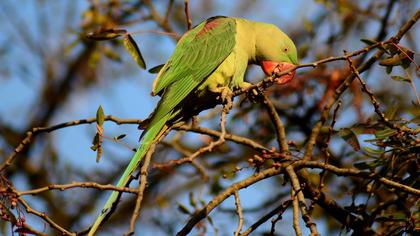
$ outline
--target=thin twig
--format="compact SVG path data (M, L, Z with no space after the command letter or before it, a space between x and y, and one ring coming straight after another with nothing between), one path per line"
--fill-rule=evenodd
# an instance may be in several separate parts
M240 199L238 191L235 191L234 194L236 210L238 215L238 225L236 230L234 234L234 236L236 236L240 235L241 229L242 231L243 221L243 215L242 208L240 203Z
M149 149L146 154L144 162L140 170L140 180L139 178L140 184L138 188L138 196L137 196L135 208L132 215L130 222L130 226L129 231L124 235L133 235L135 231L135 223L140 215L141 205L144 195L145 190L147 186L148 171L149 169L150 163L152 156L155 151L156 146L159 142L165 138L167 134L171 131L172 127L168 127L160 136L156 141L152 143Z
M124 187L117 187L113 185L110 184L104 185L99 184L95 182L73 182L70 184L52 184L41 188L30 190L17 192L19 193L17 194L21 196L26 195L33 195L40 194L40 193L52 190L58 190L62 191L67 189L76 188L92 188L100 190L111 190L121 192L125 192L129 193L136 194L139 192L135 189Z
M206 182L209 180L209 177L207 173L206 174L206 170L205 167L196 160L193 160L191 163L191 165L195 167L195 168L198 172L202 178L203 181Z
M234 135L235 134L226 133L225 135L225 139L239 144L242 144L256 150L257 151L269 151L269 149L251 139L245 137ZM179 130L190 131L196 133L209 135L215 137L219 137L221 136L221 132L203 127L193 126L181 125L183 126L174 127L175 130Z
M167 20L166 22L165 19L166 18L162 18L154 6L151 0L143 0L144 4L148 7L150 14L151 18L157 23L159 27L163 29L165 31L170 33L174 33L175 32L172 27ZM171 37L177 41L178 39L179 41L180 36L176 35L178 36L173 36Z
M266 108L268 112L275 127L275 128L277 135L277 140L282 153L287 152L289 151L286 136L285 129L283 124L277 112L275 107L271 101L266 94L262 94L263 98L263 104Z
M16 157L32 140L35 136L41 133L49 133L63 128L87 124L91 124L97 122L96 118L92 117L93 118L89 118L65 122L55 125L47 127L37 127L33 128L27 132L25 137L18 145L14 150L7 158L5 162L0 166L0 172L4 171L7 168L11 165ZM247 138L231 134L225 134L225 139L231 141L248 146L259 151L268 150L268 149L252 140ZM221 133L218 131L200 127L193 127L180 124L182 125L175 125L173 129L178 130L182 130L189 131L197 133L204 134L216 137L220 137ZM107 115L104 120L113 122L118 125L127 124L135 124L137 125L142 124L143 120L137 119L122 119L111 115Z
M375 173L363 171L357 169L349 168L340 168L333 165L323 163L315 161L309 161L299 160L292 163L293 168L296 170L307 167L310 168L324 169L337 175L338 176L351 176L368 179L376 180L381 183L389 187L394 188L407 193L420 197L420 190L406 185L402 184L381 176Z
M207 152L211 152L214 148L219 146L225 143L226 129L225 124L226 126L226 117L228 112L231 108L231 101L225 104L221 114L220 124L221 130L218 140L210 142L209 144L205 146L198 149L197 151L190 155L186 157L176 160L171 160L165 163L157 163L153 165L153 168L165 168L169 167L173 165L180 165L186 163L191 163L194 159L203 154Z
M75 236L77 234L68 231L59 225L46 215L45 213L37 211L30 207L28 203L21 197L15 189L12 189L12 190L17 197L18 202L24 207L27 213L35 215L42 219L46 222L53 228L60 232L63 235Z
M192 23L189 7L189 0L184 0L184 8L186 20L187 26L187 30L190 30L192 27Z
M314 188L310 180L311 179L307 171L302 169L297 173L299 178L304 183L306 183L303 189L305 196L309 198L313 201L325 211L328 215L332 217L339 222L348 229L352 229L357 235L361 235L360 232L367 233L371 233L368 235L376 235L374 230L370 229L370 223L352 212L343 207L338 203L329 195L324 191L320 191L316 188ZM295 166L295 170L300 169Z
M297 195L293 187L291 189L291 195L293 210L293 227L295 231L295 235L298 236L302 236L302 233L300 228L299 219L299 201L297 197Z
M280 174L284 169L276 167L271 168L267 169L234 184L233 184L222 192L216 196L205 206L200 210L194 213L190 218L187 223L177 234L177 236L181 236L186 235L192 230L195 225L203 219L216 207L220 204L226 199L234 193L234 192L247 187L256 183L264 179Z
M386 118L384 113L380 110L380 105L373 93L368 89L366 83L361 77L359 72L355 67L353 62L349 57L347 60L350 68L352 72L358 80L360 83L362 87L362 91L363 91L368 95L376 113L384 124L393 129L395 129L401 132L403 128L390 122L388 118Z
M14 150L7 158L5 162L0 166L0 172L2 172L12 164L17 154L23 150L27 144L29 144L36 135L40 133L48 133L60 129L67 127L75 126L83 124L90 124L96 122L96 118L87 118L89 119L84 119L66 122L51 126L47 127L37 127L33 128L27 132L25 137L18 145ZM112 121L117 124L140 124L142 120L134 119L119 119L113 116L106 116L105 119L107 121Z
M173 8L174 0L169 0L168 4L164 18L163 22L166 24L168 24L169 19L170 15L171 12Z
M383 47L384 44L391 43L391 40L385 42L378 42L369 46L345 55L325 58L314 62L309 63L301 64L289 69L279 72L275 73L271 76L257 83L244 88L239 89L233 92L235 97L239 95L250 91L254 89L264 89L268 87L278 78L282 76L290 73L300 68L306 68L308 67L315 68L323 64L335 61L341 61L346 60L349 58L357 56L361 54L366 53L378 47Z
M344 92L348 88L355 78L354 72L347 77L344 81L334 92L333 96L327 101L320 118L318 122L313 126L311 133L304 156L303 160L308 160L312 156L312 152L321 127L326 120L329 114L330 109L336 101ZM399 41L418 20L420 17L420 10L418 10L414 16L402 26L396 35L388 40L386 43L398 43ZM384 53L382 50L378 50L377 52L364 63L356 69L360 73L362 73L371 67ZM347 60L347 58L353 57L354 54L358 55L359 51L361 54L363 49L346 55L342 57L337 57L337 60ZM377 43L365 48L367 51L371 50L373 46L377 47L383 44L380 44ZM328 59L324 59L324 61L328 61Z
M159 142L162 144L172 147L172 148L180 153L185 156L189 156L193 154L191 152L180 145L179 146L178 140L175 140L175 137L170 143L168 142ZM193 160L191 163L192 166L196 168L197 172L201 175L202 178L205 182L209 180L209 177L206 171L205 167L196 160Z
M334 131L334 128L336 121L338 111L342 104L339 100L334 110L331 124L330 128L329 133L325 142L325 144L323 148L322 149L326 157L325 158L324 163L328 165L329 161L331 155L328 149L329 148L329 144ZM324 169L319 175L319 181L318 190L321 191L324 186L325 173L326 173Z
M399 45L395 43L390 43L393 45L398 48L398 50L406 56L411 62L412 63L415 65L416 69L416 70L420 70L420 68L417 64L414 59L409 56Z
M293 166L290 165L286 167L286 171L290 179L292 185L292 189L293 189L299 203L301 214L302 212L302 217L305 222L307 227L310 229L311 235L315 236L319 234L317 230L316 225L312 220L310 214L307 209L303 193L300 186L299 180L294 169L293 170Z
M34 229L29 225L26 223L25 223L19 228L25 229L26 234L29 235L43 236L47 236L47 234L40 232ZM25 236L23 233L22 236ZM16 229L15 232L17 232ZM21 236L20 234L19 236Z
M277 214L282 215L285 210L290 206L291 202L291 200L288 200L282 203L271 211L263 216L253 224L246 230L239 236L246 236L253 232L256 229L261 225L266 222L273 216Z
M147 184L148 169L149 169L151 158L155 150L157 143L158 142L154 142L150 147L145 157L144 162L140 170L140 178L139 180L140 184L138 188L138 195L136 199L136 204L132 216L130 220L130 226L129 231L124 235L134 235L135 229L135 224L140 214L142 199L143 201L144 192L146 188Z
M156 30L139 30L131 32L128 33L132 35L134 34L151 33L153 34L166 35L174 37L180 37L177 33L173 32L168 32Z
M410 75L407 71L408 70L404 70L406 74L407 78L408 76L410 80L410 84L412 88L416 98L418 104L420 107L420 100L419 96L417 92L416 86L413 80Z

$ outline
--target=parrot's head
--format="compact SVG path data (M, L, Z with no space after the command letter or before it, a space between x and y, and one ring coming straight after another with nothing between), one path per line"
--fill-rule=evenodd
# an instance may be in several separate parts
M270 76L274 73L281 72L295 67L298 63L296 46L290 38L275 25L262 23L257 23L256 28L256 57L257 63L261 66L263 70L266 75ZM289 73L278 78L277 78L276 82L280 84L286 83L293 79L295 72L294 70Z

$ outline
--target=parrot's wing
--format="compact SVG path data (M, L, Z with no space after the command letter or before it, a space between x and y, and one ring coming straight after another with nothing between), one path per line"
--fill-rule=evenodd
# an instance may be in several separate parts
M168 61L158 75L154 83L153 90L153 94L157 94L161 92L173 83L180 82L188 87L199 84L215 70L226 58L232 51L235 45L235 40L236 28L235 19L224 17L214 17L205 21L186 33L178 43L174 52ZM188 93L183 96L180 93L179 97L185 97Z
M173 109L178 105L220 65L232 52L235 45L236 24L235 19L223 17L215 17L205 21L186 33L178 43L176 48L173 54L158 75L153 87L153 93L157 94L163 91L165 92L153 115L150 126L159 121L161 117L165 117L169 113L173 112Z

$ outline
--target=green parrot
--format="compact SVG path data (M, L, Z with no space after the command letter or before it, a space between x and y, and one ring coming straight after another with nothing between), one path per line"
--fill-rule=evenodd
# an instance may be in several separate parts
M153 85L152 95L160 95L161 99L156 108L149 118L147 124L147 128L143 131L140 141L140 145L116 186L121 187L126 186L132 174L138 166L153 142L157 141L170 126L179 121L188 119L202 111L211 108L220 103L223 94L227 94L235 89L246 87L251 84L244 82L244 77L248 64L259 64L267 75L293 67L298 64L296 47L293 42L287 35L274 25L237 18L218 16L207 19L184 34L177 44L174 52L158 74ZM98 228L109 215L110 210L118 201L119 192L112 192L99 216L90 230L88 235L94 235ZM294 71L277 79L277 83L282 84L291 80L294 76Z

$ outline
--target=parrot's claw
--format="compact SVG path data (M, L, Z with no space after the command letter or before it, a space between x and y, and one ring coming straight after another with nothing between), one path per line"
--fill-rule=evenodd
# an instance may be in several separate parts
M259 89L252 89L248 91L247 94L248 99L252 102L257 102L258 100L258 98L261 93L262 92L257 90ZM242 82L240 86L241 89L245 89L251 86L252 86L252 84L247 82Z
M210 91L219 95L215 98L220 100L222 104L227 105L227 107L231 108L232 107L233 93L231 89L229 87L226 86L222 87L210 88Z
M229 109L232 107L233 103L232 104L233 97L233 93L231 89L227 87L222 87L221 90L220 95L219 97L222 103Z
M220 98L223 103L227 102L228 99L232 100L231 99L233 95L233 92L227 87L223 87L221 92L220 94Z

